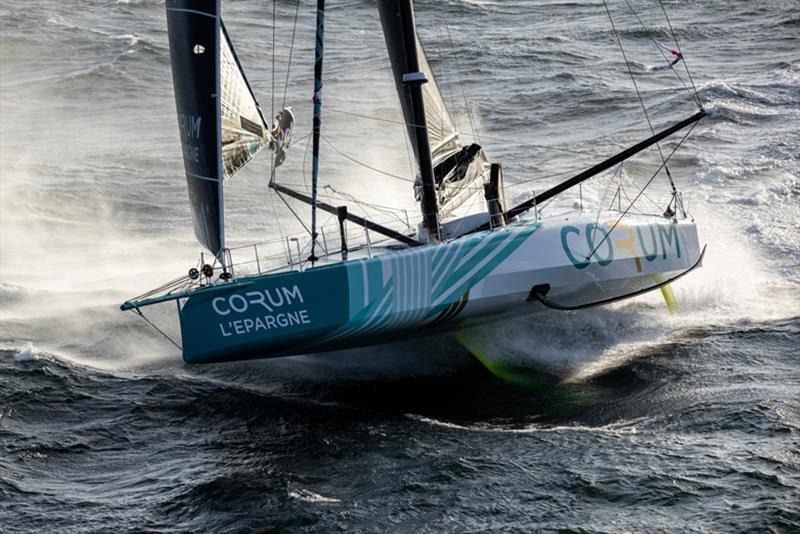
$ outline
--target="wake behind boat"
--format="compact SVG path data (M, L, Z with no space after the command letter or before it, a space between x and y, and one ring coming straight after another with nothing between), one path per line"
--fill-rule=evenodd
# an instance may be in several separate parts
M501 165L491 162L480 145L464 143L448 111L416 33L411 0L379 0L378 7L403 114L418 171L414 192L422 210L415 232L401 231L354 214L351 208L324 203L318 196L324 42L324 0L318 0L314 97L312 184L308 194L278 183L276 169L287 156L295 126L291 108L282 109L268 127L220 17L220 1L167 0L167 16L178 117L195 232L213 259L207 263L204 257L188 274L121 305L142 315L145 306L177 301L184 359L190 364L273 357L351 348L461 328L537 312L555 313L605 304L661 288L669 298L669 283L700 265L703 256L694 221L687 214L668 169L668 161L705 113L698 100L698 112L559 184L515 206L506 205ZM280 196L309 204L312 210L307 236L288 239L276 265L268 265L256 246L231 250L225 246L223 184L266 145L274 152L270 188ZM640 215L630 211L643 190L623 208L622 178L615 196L617 207L593 213L571 212L545 216L539 209L544 203L611 168L622 174L622 162L680 131L685 135L666 156L648 183L661 174L668 176L673 193L662 215ZM336 228L327 234L316 221L319 210L335 215ZM364 236L363 243L353 244L353 229Z

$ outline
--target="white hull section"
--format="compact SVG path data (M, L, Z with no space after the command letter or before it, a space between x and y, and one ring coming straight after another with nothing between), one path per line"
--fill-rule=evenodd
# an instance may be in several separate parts
M460 323L477 324L497 319L501 316L526 314L549 309L537 300L529 298L534 287L548 285L547 299L564 307L578 307L624 297L658 285L695 266L701 253L696 226L693 222L683 221L675 223L660 217L628 217L611 231L619 214L611 212L600 215L577 215L541 220L542 226L521 246L488 275L470 290L468 302L458 317Z

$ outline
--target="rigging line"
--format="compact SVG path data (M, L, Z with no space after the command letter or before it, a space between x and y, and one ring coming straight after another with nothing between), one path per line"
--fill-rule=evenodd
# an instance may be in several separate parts
M400 120L389 119L347 111L328 107L326 111L382 122L413 127L418 127L418 125ZM515 145L518 146L528 146L548 150L557 151L579 155L597 156L597 152L580 151L527 142L515 142ZM509 138L497 136L489 136L481 134L482 138L506 142L514 142ZM466 130L460 133L470 134L477 137L477 132L472 130ZM616 146L628 146L618 143L610 143Z
M275 63L276 21L276 4L277 0L273 0L272 25L272 45L271 58L272 62L271 77L271 112L270 116L272 120L274 120L275 114ZM270 183L275 179L276 161L276 151L271 149L270 160ZM272 137L271 125L265 125L270 129L269 133L269 137Z
M414 155L411 150L408 133L405 127L401 127L401 134L404 141L405 146L406 150L406 155L409 165L410 176L415 176L416 174L414 164Z
M476 195L477 191L471 195L471 199L468 206L466 210L461 212L469 214L479 203L482 199L481 195L477 194ZM465 223L466 223L467 217L461 217L456 226L456 230L452 234L457 234L463 228ZM460 205L456 206L451 210L451 214L464 205L464 202ZM456 239L455 237L451 239Z
M642 197L649 201L657 210L661 210L663 208L653 200L642 190ZM634 187L638 186L632 176L626 174L628 173L623 173L623 181L627 178L628 184ZM627 194L627 191L623 189L623 193L626 199L630 202L630 199Z
M678 50L678 51L682 53L681 48L674 31L669 18L666 10L663 4L662 0L658 0L663 12L669 28L671 34ZM697 90L687 63L685 57L683 63L686 71L695 94L695 97L700 110L703 110L702 103L700 100L699 95Z
M631 201L624 186L625 180L631 186L635 188L637 185L633 178L624 171L624 166L621 166L621 175L615 172L614 177L619 177L619 184L618 191L612 199L612 203L611 208L613 205L613 201L619 194L619 200L622 201L623 197L629 202ZM662 208L645 193L642 190L642 197L650 202L659 212ZM643 214L643 212L637 208L637 213ZM605 199L605 194L601 202ZM622 211L620 206L619 211Z
M524 185L531 183L536 182L543 180L557 177L569 174L571 175L583 168L576 168L576 169L565 171L560 172L542 176L540 176L519 182L509 183L509 186L514 187Z
M627 202L631 204L633 203L630 198L626 189L623 188L622 193L622 195ZM635 207L631 209L635 209L636 213L640 214L644 214L644 212L640 209L639 208L634 206ZM661 210L661 206L655 205L651 200L650 202L654 204L657 210ZM643 193L642 192L642 197L646 199L647 199L647 196Z
M383 211L389 213L399 213L405 211L404 209L394 207L386 206L379 204L371 203L362 201L362 203L379 211ZM351 200L354 198L347 193L339 191L329 185L325 185L324 187L331 190L333 194L329 195L332 198L336 198L338 196L343 199Z
M306 225L301 218L281 194L279 191L275 190L275 191L278 196L283 202L298 221L307 233L311 236L311 231Z
M617 226L633 207L635 203L649 186L661 170L685 141L691 133L697 124L696 121L690 128L671 152L666 159L659 167L620 216L605 235L598 245L595 246L585 259L589 260L599 248L609 237Z
M686 90L692 100L696 100L696 97L692 94L692 90L687 85L676 69L674 67L671 69ZM648 29L643 22L628 0L624 0L631 12L635 17L644 31L647 33ZM665 62L669 63L671 62L655 39L651 37L651 41L655 44L657 49ZM684 62L685 58L683 58Z
M517 142L509 138L497 136L489 136L481 134L482 138L510 143L513 143L517 146L527 146L536 148L580 155L596 156L597 152L581 151L527 142ZM420 127L418 125L400 120L389 119L347 111L328 107L326 111L382 122L413 127ZM479 136L477 131L471 130L466 130L460 133L473 135L475 137ZM619 147L628 146L618 143L613 143L609 143Z
M629 74L649 127L652 135L656 135L640 91L626 54L623 47L620 36L616 29L611 13L606 0L602 1L610 21L614 33ZM677 192L665 159L659 143L654 143L664 164L663 166L670 182L673 192Z
M603 192L602 196L598 204L599 205L595 222L595 228L599 224L599 220L602 212L604 203L610 189L610 187L614 180L608 180ZM610 178L619 178L618 184L618 191L621 190L622 185L621 183L622 175L621 177L623 163L620 163L617 170ZM613 197L612 199L612 205L613 203Z
M306 168L308 158L307 157L308 153L312 140L310 135L304 152L302 170L303 181L305 186L306 190L310 189L307 179Z
M285 253L286 251L285 236L283 230L283 228L277 213L277 210L270 206L273 217L275 221L275 225L277 226L281 240L282 247ZM278 193L273 189L268 187L268 190L276 194ZM274 180L274 173L273 178Z
M381 174L397 179L411 183L414 183L414 180L398 175L387 172L364 163L345 153L335 146L328 140L326 136L321 136L324 141L333 149L338 153L347 159L361 166Z
M458 59L460 54L455 54L455 47L450 30L449 25L445 24L444 26L446 30L448 38L454 58L455 58L456 68L459 80L459 85L461 89L465 104L467 114L473 134L473 137L477 140L478 144L482 144L481 138L476 127L472 112L469 103L464 80L462 73L461 65Z
M311 232L305 224L303 220L284 198L277 189L270 187L278 196L309 235L311 235ZM308 150L311 140L309 134L308 140L303 159L302 173L303 177L304 186L308 188L306 173L306 163ZM275 183L276 169L272 168L271 178L268 187ZM277 219L277 214L275 214L275 215Z
M393 211L404 211L393 208L382 207L382 206L361 201L355 197L351 195L337 191L330 186L326 186L336 193L340 198L354 202L355 202L362 211L365 218L369 215L365 207L369 207L387 214L392 218L384 221L379 221L383 224L390 220L394 222L395 219L405 226L406 221Z
M277 0L273 0L272 5L273 5L272 16L272 53L271 58L272 58L271 81L271 115L273 119L275 116L275 72L276 42L276 22L277 18L276 13L277 7Z
M376 121L402 125L416 127L420 127L420 125L410 123L400 120L388 119L380 117L373 116L361 114L343 110L335 109L337 108L327 107L326 111L338 113L352 116L362 118L374 120Z
M282 108L285 108L289 82L294 49L296 32L298 23L300 0L297 0L296 4L293 27L288 62L285 84L282 102Z
M455 108L456 100L454 94L453 87L453 83L447 83L442 86L447 89L446 90L448 94L448 98L451 105ZM459 118L455 117L451 117L453 118L454 126L457 133L463 131L459 124ZM458 57L454 50L452 40L450 42L450 52L452 55L452 57ZM437 17L436 22L437 31L441 32L443 26ZM458 68L458 65L455 66Z
M157 332L160 334L180 350L183 351L182 347L153 323L142 313L138 307L134 308L139 317L140 317Z

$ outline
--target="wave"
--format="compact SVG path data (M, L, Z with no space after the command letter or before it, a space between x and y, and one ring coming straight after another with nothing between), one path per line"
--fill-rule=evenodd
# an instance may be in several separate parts
M617 423L597 426L575 425L554 425L536 424L524 425L520 427L509 427L485 423L477 423L469 425L464 425L436 419L416 414L404 414L408 419L429 425L449 429L469 432L511 434L568 433L607 434L616 436L637 435L641 433L637 426L640 421Z

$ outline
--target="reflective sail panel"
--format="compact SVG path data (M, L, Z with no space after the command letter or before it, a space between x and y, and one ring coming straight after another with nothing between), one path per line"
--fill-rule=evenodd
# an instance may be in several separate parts
M434 165L442 158L460 149L461 143L452 118L445 104L422 46L417 38L416 44L419 68L426 75L428 82L423 84L422 88L431 154ZM378 5L384 35L397 90L404 118L417 162L419 158L409 87L403 83L403 76L409 72L405 54L404 37L398 3L396 0L379 0Z
M416 37L416 53L419 70L425 74L427 81L421 85L431 160L433 164L437 203L440 216L444 218L461 215L463 211L484 209L483 203L479 201L483 191L483 183L488 178L490 166L484 152L476 145L465 146L446 105L421 41ZM417 163L421 163L412 104L410 88L402 79L409 71L404 45L407 32L403 31L399 0L379 0L378 6L385 39L392 67L395 83L408 133ZM414 184L417 200L423 201L423 185L421 175Z
M221 44L220 55L221 117L221 134L223 169L225 179L229 178L239 170L267 144L269 131L255 98L244 74L224 25L222 23L220 39Z
M428 82L422 85L424 103L432 160L435 166L442 159L459 150L462 145L460 137L457 131L452 117L448 111L421 42L417 38L417 50L420 70L428 76Z
M221 29L220 12L220 0L166 0L166 6L172 73L181 143L195 236L206 248L219 257L224 247L223 216L222 166L219 119L219 57Z

